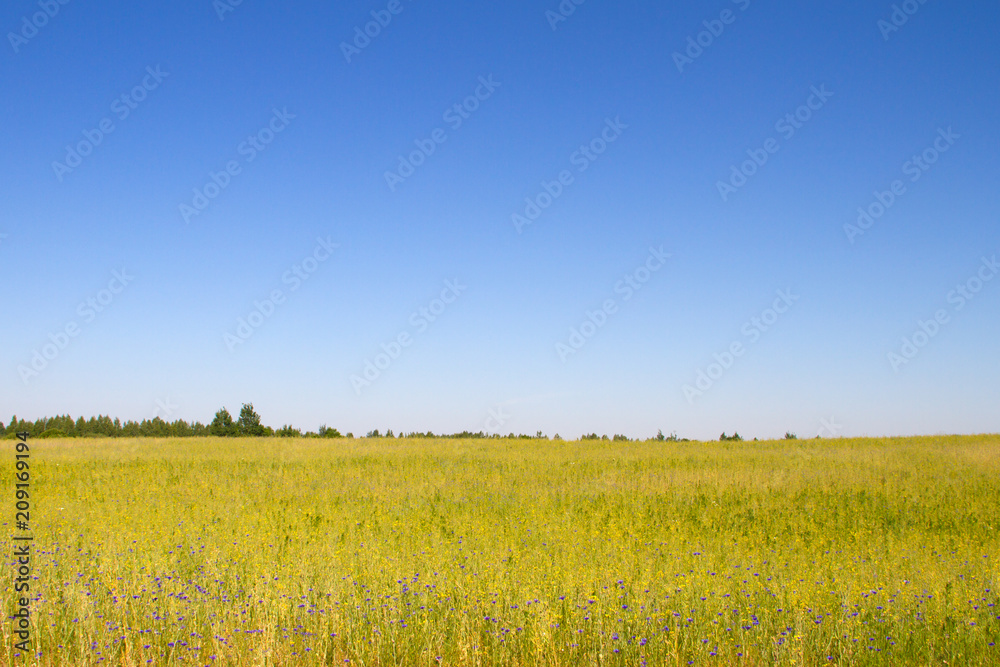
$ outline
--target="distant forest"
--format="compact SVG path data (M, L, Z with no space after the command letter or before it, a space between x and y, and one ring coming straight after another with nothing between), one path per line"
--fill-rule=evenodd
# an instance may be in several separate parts
M321 425L317 431L303 431L287 424L278 429L263 425L252 404L243 404L239 417L235 420L226 408L219 409L210 425L195 421L190 423L180 419L168 422L159 417L138 422L131 420L125 421L107 416L74 419L66 415L27 421L14 415L6 425L0 420L0 435L9 439L24 431L34 438L67 437L183 437L206 436L241 437L269 437L354 438L353 432L342 435L338 429ZM376 429L367 433L365 437L496 439L504 438L535 439L549 439L540 432L533 436L511 433L507 435L465 431L453 434L440 434L415 432L395 434L389 428L383 433ZM625 441L631 440L623 435L606 436L592 433L581 436L580 440L602 440ZM649 440L679 440L675 434L665 437L661 432ZM552 440L563 440L557 433Z

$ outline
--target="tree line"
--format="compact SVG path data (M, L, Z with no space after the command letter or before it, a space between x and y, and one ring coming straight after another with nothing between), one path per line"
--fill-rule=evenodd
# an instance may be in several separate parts
M0 420L0 437L13 438L20 432L25 432L36 438L63 437L194 437L198 436L253 437L354 438L353 433L342 434L338 429L322 425L315 431L304 431L287 424L277 429L262 424L261 418L250 402L242 405L238 418L234 418L225 406L216 412L212 421L207 425L197 421L190 423L182 419L167 422L159 416L149 419L124 421L104 415L85 419L81 416L75 419L68 415L42 418L32 421L20 419L15 414L6 425ZM391 428L383 433L375 429L365 435L369 438L441 438L466 439L550 439L539 430L534 436L510 432L507 436L497 433L463 431L455 434L435 434L430 431L395 434ZM581 435L580 440L631 441L628 437L618 434L611 437L593 433ZM678 438L675 432L666 437L660 430L655 437L640 440L688 442L686 438ZM721 440L742 439L738 435L730 436L723 435ZM562 441L562 437L557 433L551 440Z
M250 403L243 405L238 419L234 420L226 408L221 408L209 425L196 421L190 423L182 419L168 422L158 416L152 419L122 421L105 415L85 419L81 416L75 420L69 415L42 418L32 421L20 419L15 414L6 425L0 420L0 436L11 439L21 432L29 433L33 437L178 437L213 436L235 437L246 436L309 437L342 437L338 430L321 426L318 432L304 432L288 425L276 430L261 423L261 419Z

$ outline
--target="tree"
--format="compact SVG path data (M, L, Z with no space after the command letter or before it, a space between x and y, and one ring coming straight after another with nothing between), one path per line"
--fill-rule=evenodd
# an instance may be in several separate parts
M178 419L169 425L170 437L188 437L193 435L193 431L190 425L183 420Z
M786 432L784 439L789 440L793 440L797 439L797 435L793 433L789 432Z
M230 414L224 406L216 414L209 428L211 435L218 436L229 437L236 434L236 427Z
M248 436L261 436L265 434L266 430L261 424L260 417L255 411L251 402L247 404L243 404L237 424L239 435Z
M343 437L337 428L329 428L324 424L319 427L318 436L325 438L338 438Z

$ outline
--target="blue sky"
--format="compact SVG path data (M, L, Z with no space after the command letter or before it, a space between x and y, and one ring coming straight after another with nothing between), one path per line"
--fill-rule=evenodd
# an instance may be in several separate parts
M1000 290L993 259L1000 251L998 28L1000 9L995 3L766 3L750 0L703 3L441 2L261 3L16 2L0 9L1 151L0 270L2 309L0 420L60 414L209 421L216 409L252 401L266 424L315 429L321 422L359 435L371 429L626 434L716 438L723 431L758 437L997 432ZM857 228L858 207L881 215Z

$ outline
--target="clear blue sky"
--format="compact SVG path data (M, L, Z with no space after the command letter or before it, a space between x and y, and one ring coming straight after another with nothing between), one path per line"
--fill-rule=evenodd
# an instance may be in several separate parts
M60 414L209 421L216 409L252 401L266 424L315 429L321 422L359 435L371 429L626 434L712 438L735 429L746 437L996 432L1000 391L1000 281L988 261L1000 252L999 6L994 2L908 4L893 17L893 2L586 2L562 17L559 2L305 2L51 3L15 0L0 8L0 136L0 270L2 309L0 420ZM857 230L858 207L880 212L876 191L888 207Z

